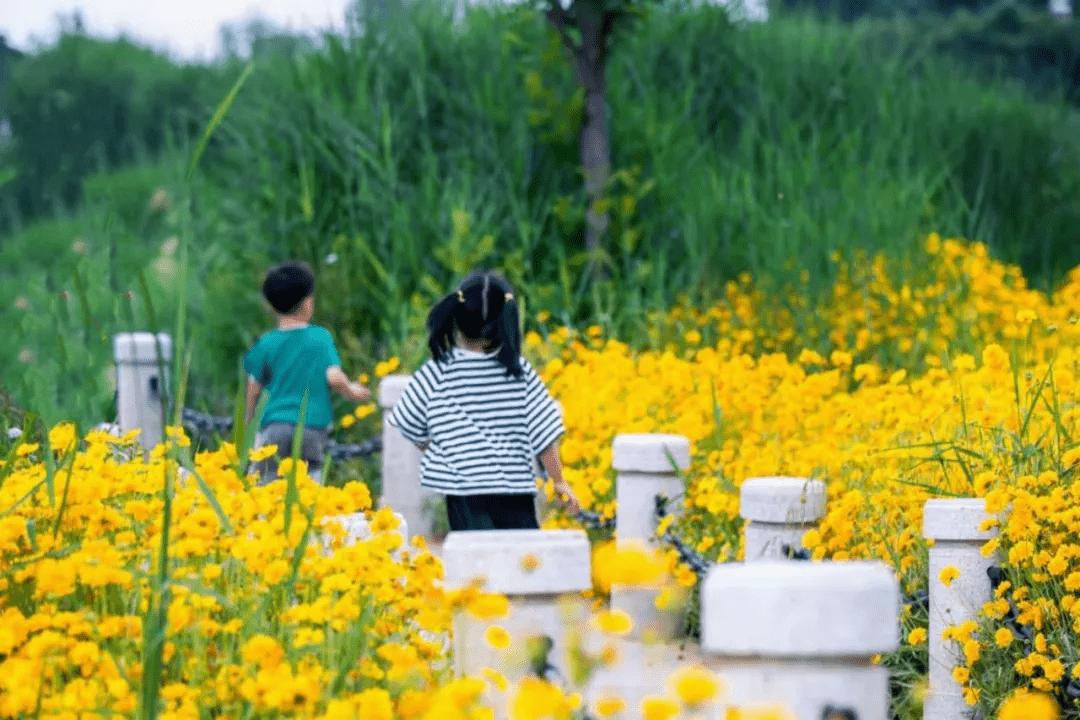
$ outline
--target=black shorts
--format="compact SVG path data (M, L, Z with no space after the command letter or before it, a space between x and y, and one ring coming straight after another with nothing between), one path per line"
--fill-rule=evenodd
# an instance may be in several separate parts
M535 494L491 494L462 496L446 495L447 512L451 531L487 530L539 529L535 506Z

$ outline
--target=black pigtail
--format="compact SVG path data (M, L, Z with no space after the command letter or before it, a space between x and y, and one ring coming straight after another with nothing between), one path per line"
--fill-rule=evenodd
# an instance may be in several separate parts
M521 377L523 373L520 363L521 341L519 326L519 315L516 303L511 293L506 293L504 303L496 321L496 325L499 347L497 357L500 363L506 367L508 373L515 377Z
M454 319L460 296L456 292L448 295L438 302L431 310L427 319L427 327L429 335L428 344L432 357L435 361L439 361L445 356L453 342Z

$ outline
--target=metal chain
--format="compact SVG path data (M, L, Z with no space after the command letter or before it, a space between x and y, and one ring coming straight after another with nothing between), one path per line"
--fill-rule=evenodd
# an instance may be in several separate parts
M615 518L603 518L598 512L592 511L582 510L572 517L588 529L596 530L611 529L615 528Z
M670 524L661 537L662 542L669 544L675 549L682 563L686 565L698 576L699 580L703 579L709 569L714 563L704 558L677 537ZM658 524L669 515L667 507L669 500L665 495L659 494L654 497L654 518Z
M233 419L228 417L215 417L188 408L184 408L181 415L181 419L184 426L195 431L201 435L225 435L232 431ZM377 437L358 444L341 444L330 438L327 444L327 451L335 461L340 461L355 458L367 458L382 451L382 439Z

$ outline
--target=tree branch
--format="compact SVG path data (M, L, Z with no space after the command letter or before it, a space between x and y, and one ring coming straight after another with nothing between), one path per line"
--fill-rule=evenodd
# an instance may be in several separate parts
M558 33L565 47L576 57L578 53L579 49L569 34L567 30L575 25L574 21L561 6L559 0L549 0L547 11L545 13L545 17Z

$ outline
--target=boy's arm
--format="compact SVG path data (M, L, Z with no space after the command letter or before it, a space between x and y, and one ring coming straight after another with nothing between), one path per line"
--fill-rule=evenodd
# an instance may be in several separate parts
M558 449L557 442L552 442L539 454L539 459L545 471L554 482L554 488L556 492L566 504L567 510L572 514L577 514L581 509L579 504L570 487L563 478L561 460Z
M326 379L329 386L336 392L346 399L353 402L364 402L370 399L371 394L368 388L358 382L352 381L347 377L340 367L335 365L327 369L326 374Z
M246 395L246 409L245 422L250 423L252 419L262 391L262 386L253 378L249 377L247 382Z

